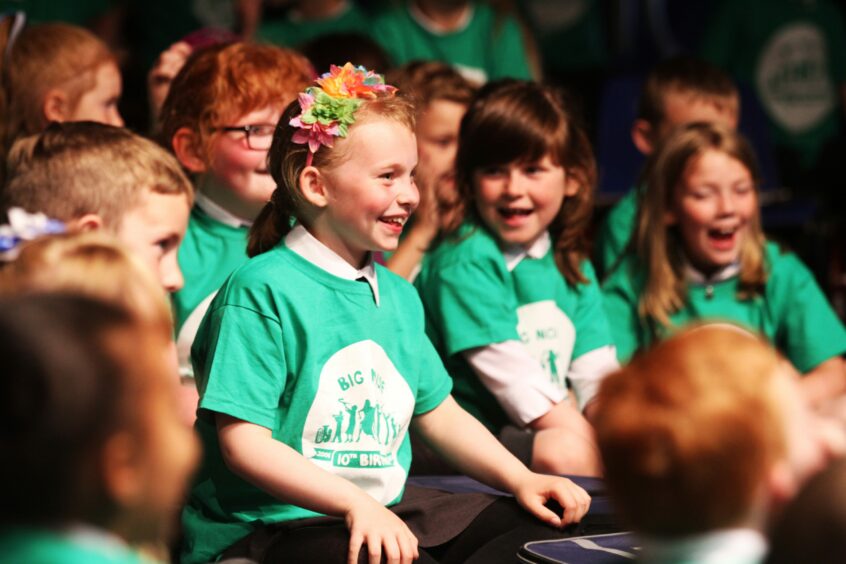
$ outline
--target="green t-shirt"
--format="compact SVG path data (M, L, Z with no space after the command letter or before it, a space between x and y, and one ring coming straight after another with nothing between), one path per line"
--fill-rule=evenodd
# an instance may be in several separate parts
M531 73L519 24L511 17L498 17L490 7L483 3L473 3L472 17L463 29L450 33L436 33L423 26L411 13L407 5L388 9L378 16L373 25L374 37L392 57L398 66L414 60L431 60L444 62L453 65L469 78L481 82L503 78L531 79Z
M155 564L152 560L144 558L124 544L111 538L97 536L84 536L76 537L51 531L28 529L5 530L0 535L0 562L14 564Z
M184 279L184 287L172 295L177 340L180 350L186 353L180 355L180 363L183 374L191 374L190 360L188 354L195 332L211 300L228 276L248 259L246 250L249 227L235 227L216 220L196 205L192 210L185 237L179 249L178 260Z
M366 35L369 33L369 25L366 15L357 5L350 3L345 10L333 17L316 20L292 20L289 15L279 19L262 22L256 33L257 40L285 47L298 47L312 40L325 35L337 33L358 33ZM344 63L339 61L339 65Z
M426 256L415 284L424 303L427 331L454 381L454 395L462 406L495 432L511 421L496 399L479 379L460 352L510 340L520 340L543 367L552 382L563 388L567 386L566 376L572 360L601 347L613 344L603 308L600 290L589 262L585 261L581 268L589 283L570 286L556 267L552 248L539 260L527 256L510 272L503 253L493 236L484 228L466 224L459 232L459 239L444 241Z
M713 21L703 39L702 55L753 87L771 121L775 141L798 151L805 166L812 164L824 142L839 131L841 103L839 90L846 80L846 30L841 13L832 2L825 0L806 1L796 0L773 2L766 0L724 1L713 14Z
M635 231L638 207L638 190L634 187L622 197L609 211L597 232L594 247L594 254L597 270L602 277L607 276L618 262L626 249Z
M207 562L262 523L272 523L313 516L314 512L282 502L235 475L226 467L220 451L212 412L221 413L271 429L273 438L290 446L318 466L355 483L385 505L396 503L402 496L412 453L406 431L412 417L436 408L450 393L451 382L425 332L422 305L413 287L378 264L376 268L380 299L378 307L368 283L335 277L287 248L284 243L239 267L220 290L201 325L192 353L200 397L197 427L204 446L205 458L183 514L183 563Z
M603 286L606 309L615 339L619 360L624 363L636 351L657 339L666 338L674 329L696 320L728 321L737 323L764 336L777 348L803 373L811 370L824 361L846 352L846 331L808 269L795 255L781 251L775 243L767 243L766 250L768 277L763 293L748 300L738 300L737 293L739 278L735 276L712 284L689 284L687 300L683 308L670 316L672 327L661 327L638 316L638 302L646 282L645 274L635 255L628 255Z

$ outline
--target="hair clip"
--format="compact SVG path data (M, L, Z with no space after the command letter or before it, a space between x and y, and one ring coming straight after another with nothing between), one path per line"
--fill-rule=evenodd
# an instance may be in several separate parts
M65 224L61 221L49 218L43 213L30 214L20 207L13 207L8 210L8 224L0 225L0 261L8 262L15 259L23 242L33 240L43 236L57 234L66 232Z
M382 76L361 66L356 67L348 62L342 67L332 65L329 72L322 75L316 82L317 86L311 86L298 95L301 112L298 116L290 120L289 125L299 129L293 136L292 141L298 144L307 144L309 149L306 165L310 167L314 155L321 145L332 148L335 137L347 137L349 127L355 122L355 113L364 99L374 99L381 96L393 96L397 89L385 83Z

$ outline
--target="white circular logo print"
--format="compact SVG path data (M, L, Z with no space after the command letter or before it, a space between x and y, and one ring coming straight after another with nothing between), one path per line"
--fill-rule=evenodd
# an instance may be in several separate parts
M415 398L407 382L400 374L382 347L369 339L350 345L334 353L321 369L317 393L306 418L302 440L303 455L314 463L328 471L352 481L381 503L386 504L394 500L401 492L406 479L406 472L397 459L397 453L404 438L413 413Z
M828 63L825 37L817 27L807 23L797 23L780 28L768 42L762 51L756 73L756 81L761 100L775 122L783 128L793 133L801 133L816 126L835 109L836 93L827 71Z
M517 330L521 340L531 355L536 358L550 377L550 381L561 389L566 390L566 379L575 342L576 332L572 322L552 300L545 300L520 306L517 310L518 320Z

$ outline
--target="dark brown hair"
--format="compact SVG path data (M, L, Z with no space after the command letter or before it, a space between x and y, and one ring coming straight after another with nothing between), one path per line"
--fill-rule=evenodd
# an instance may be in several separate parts
M578 183L578 192L566 199L549 227L553 243L556 263L563 276L571 285L588 282L581 271L581 264L588 254L585 232L591 217L596 176L596 165L591 146L584 132L576 123L570 107L559 90L533 82L505 80L487 84L482 88L462 119L456 161L456 178L459 195L455 214L445 230L447 236L456 233L466 218L479 220L475 204L475 173L481 169L515 163L538 161L549 154L554 163L564 168L568 177Z
M684 56L669 59L658 64L650 71L642 88L637 111L638 118L643 119L656 128L665 118L665 99L668 93L675 92L688 94L695 98L709 101L723 111L727 111L737 116L739 112L739 96L737 88L728 74L712 64L700 59Z

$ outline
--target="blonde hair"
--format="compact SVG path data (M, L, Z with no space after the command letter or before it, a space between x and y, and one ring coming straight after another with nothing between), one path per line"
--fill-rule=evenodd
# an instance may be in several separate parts
M641 533L661 537L683 536L740 525L749 515L767 472L788 454L787 411L782 387L777 385L783 360L764 340L734 326L722 324L691 328L663 341L603 380L598 393L594 424L609 491L626 525Z
M12 45L8 45L8 32L0 34L0 51L7 54L0 60L5 111L0 117L2 123L4 155L16 138L40 132L47 124L43 109L46 95L50 90L59 89L65 94L70 109L75 108L82 96L96 86L96 70L106 63L118 63L106 44L90 32L80 27L63 23L44 23L23 28Z
M588 282L581 270L582 263L587 257L587 239L585 235L591 218L596 177L596 164L590 144L585 133L577 124L569 104L565 102L562 92L551 87L525 81L503 80L486 85L480 90L461 122L456 164L456 182L459 194L456 210L445 230L447 236L456 233L467 217L477 218L474 173L487 167L540 160L548 153L554 163L564 168L568 177L579 184L576 194L566 198L549 226L557 267L570 285Z
M294 101L286 108L275 130L272 144L268 154L268 168L277 186L271 197L254 222L250 232L247 251L250 257L266 252L278 244L291 229L295 219L302 220L307 205L299 187L299 178L306 165L306 160L309 153L309 145L295 143L292 135L298 130L289 124L290 120L300 114L301 109L298 101ZM350 127L347 138L336 139L333 148L321 146L313 156L313 167L329 169L334 168L345 159L349 150L349 138L357 125L378 119L391 120L401 124L413 132L415 123L415 110L410 101L402 96L383 96L372 99L363 99L355 114L355 123Z
M684 306L688 291L683 271L685 261L682 243L675 227L668 226L665 218L685 173L706 151L718 151L740 161L752 176L756 191L760 181L756 159L750 146L740 134L720 124L702 122L688 124L679 128L660 146L647 163L641 184L646 187L640 204L633 243L638 256L646 271L646 286L640 298L639 311L641 316L655 320L664 325L670 325L669 316ZM761 292L766 280L764 249L765 241L758 213L749 220L740 250L740 283L738 295L739 299L748 299Z
M42 133L21 139L15 143L7 159L9 177L3 192L3 210L17 205L32 213L41 212L53 218L67 222L90 213L98 214L107 228L114 229L119 225L125 213L139 203L146 192L185 195L190 206L193 202L193 187L175 157L152 141L139 136L126 129L93 122L52 123Z
M166 294L147 266L113 237L103 232L76 233L44 237L25 244L17 258L0 271L0 294L59 293L72 293L116 304L146 321L159 325L172 326L172 314Z

